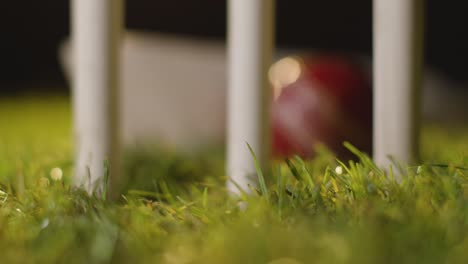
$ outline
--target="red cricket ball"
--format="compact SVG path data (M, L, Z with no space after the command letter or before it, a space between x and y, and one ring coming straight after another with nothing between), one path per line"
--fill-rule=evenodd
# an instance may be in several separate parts
M336 55L325 55L321 56L299 58L289 57L283 59L274 64L270 70L270 78L275 94L275 98L272 108L272 139L273 155L278 158L286 157L297 154L305 158L312 158L314 154L314 148L318 143L322 143L343 159L350 158L350 153L343 146L343 141L348 141L361 150L370 154L372 143L372 93L370 76L365 72L363 67L350 58Z

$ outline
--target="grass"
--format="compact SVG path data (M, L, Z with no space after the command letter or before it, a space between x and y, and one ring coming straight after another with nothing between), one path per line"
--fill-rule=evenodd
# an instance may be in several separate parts
M468 128L455 126L447 128L430 125L424 126L422 138L424 164L407 169L401 182L394 181L391 172L385 172L375 167L368 157L358 152L360 162L340 162L324 149L314 161L304 161L296 157L275 163L271 173L259 174L261 185L254 195L240 197L249 205L241 210L237 200L229 197L224 189L223 162L222 150L209 150L191 156L153 146L126 151L125 172L131 179L122 198L116 202L105 201L99 197L88 197L85 192L70 187L71 153L72 154L69 105L66 98L49 96L42 99L18 98L12 100L0 99L0 263L7 263L221 263L269 263L282 264L305 263L468 263ZM55 182L49 172L57 166L64 172L64 178Z

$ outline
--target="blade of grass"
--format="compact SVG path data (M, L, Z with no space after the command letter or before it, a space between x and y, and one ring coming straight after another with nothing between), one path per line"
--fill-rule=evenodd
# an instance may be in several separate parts
M294 158L297 163L299 163L301 170L302 174L302 178L306 178L303 180L306 180L307 181L309 185L311 190L315 187L315 185L310 174L310 173L307 168L304 162L300 157L296 155Z
M356 156L357 156L362 163L381 175L383 175L384 174L382 170L376 166L376 165L369 156L368 156L360 151L350 143L345 141L343 144L345 148L346 148Z
M278 212L280 219L282 218L282 214L283 198L283 188L284 181L281 172L281 167L279 164L277 167L277 181L278 199Z
M262 194L269 203L269 196L268 189L267 189L265 181L262 170L259 163L257 158L251 146L247 143L247 145L252 156L254 160L255 168L256 170L259 183Z
M208 189L206 186L203 191L202 198L202 205L204 209L206 209L208 204Z
M104 163L104 169L103 186L102 197L101 197L103 201L106 201L107 199L108 189L109 179L110 169L108 160L105 160Z
M285 161L292 174L296 179L297 181L301 181L302 180L300 174L297 169L294 165L292 161L288 158L286 158Z

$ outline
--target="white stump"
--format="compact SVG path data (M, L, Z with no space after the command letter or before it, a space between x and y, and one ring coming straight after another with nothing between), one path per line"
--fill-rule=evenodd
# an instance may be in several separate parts
M239 192L238 188L231 181L237 183L243 190L248 191L248 184L256 185L256 176L254 162L246 144L250 144L261 165L265 168L270 156L270 120L269 116L271 96L267 73L271 63L274 43L274 0L229 0L228 7L228 115L227 138L227 174L230 178L228 185L228 190L235 193Z
M422 74L423 50L423 0L374 0L374 70L374 160L379 166L388 167L391 161L387 157L391 156L403 165L418 161L419 139L419 127L420 97Z
M77 185L82 186L90 193L95 188L102 190L105 171L104 164L105 160L109 161L113 186L119 172L119 164L118 115L118 74L120 34L122 28L123 14L123 0L72 0L72 39L74 47L74 60L76 64L73 81L73 101L74 123L76 157L75 162L75 181Z

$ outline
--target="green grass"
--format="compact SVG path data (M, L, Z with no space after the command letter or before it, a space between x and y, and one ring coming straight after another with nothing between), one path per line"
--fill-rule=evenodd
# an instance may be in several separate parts
M129 263L348 263L468 263L468 170L468 128L459 126L443 127L428 125L423 128L422 141L424 164L407 169L400 184L390 174L377 169L367 157L359 153L361 161L340 163L324 149L316 160L306 161L296 158L274 164L272 173L262 173L260 189L253 195L241 197L248 207L240 209L238 200L229 197L224 189L223 150L211 149L197 155L182 154L155 146L126 151L125 172L131 179L122 198L116 202L103 201L100 197L88 197L85 193L70 186L71 157L72 153L69 104L66 98L49 96L42 99L20 98L0 101L0 263ZM53 181L49 174L53 167L60 167L64 173L63 181Z

